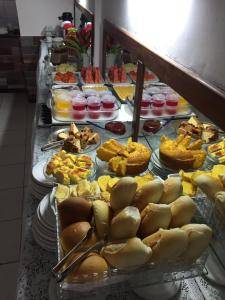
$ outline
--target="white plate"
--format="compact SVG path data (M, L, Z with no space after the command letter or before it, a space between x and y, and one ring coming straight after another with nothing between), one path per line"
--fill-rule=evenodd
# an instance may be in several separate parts
M56 242L52 244L52 243L47 242L47 241L42 239L37 231L35 227L32 226L32 230L34 239L39 246L44 249L51 252L56 252L57 250L57 244Z
M44 223L47 223L51 228L56 226L56 221L54 213L52 210L50 203L50 194L47 194L41 201L37 209L37 215L40 214L40 219L44 221Z
M46 164L46 160L42 160L35 165L32 170L32 175L34 180L41 185L49 187L52 187L53 183L53 182L46 178L43 172L43 170Z

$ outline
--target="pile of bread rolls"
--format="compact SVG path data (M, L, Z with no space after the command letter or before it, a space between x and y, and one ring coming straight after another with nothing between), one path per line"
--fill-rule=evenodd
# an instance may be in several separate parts
M58 210L61 223L61 244L65 254L83 238L91 226L95 226L95 231L90 239L82 245L81 252L98 240L108 237L108 243L101 249L100 253L91 253L82 263L83 267L79 266L74 269L72 276L89 274L90 270L95 273L100 273L106 271L111 267L122 269L137 267L148 264L153 264L157 265L181 260L185 263L192 263L200 256L208 246L211 239L212 233L211 229L205 224L190 224L192 218L196 210L196 203L188 196L182 196L182 187L181 180L176 177L169 178L164 182L158 179L155 179L144 184L141 188L137 189L137 183L133 177L122 177L113 187L110 194L110 202L107 203L101 200L90 201L80 197L71 197L58 204Z

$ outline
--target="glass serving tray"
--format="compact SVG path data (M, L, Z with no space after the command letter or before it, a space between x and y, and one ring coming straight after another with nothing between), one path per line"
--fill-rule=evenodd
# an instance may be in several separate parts
M95 144L88 144L84 149L80 149L82 150L77 154L83 154L88 153L92 151L93 151L100 146L101 142L101 135L99 141ZM68 132L69 130L69 128L67 127L66 127L56 130L50 134L48 143L49 142L56 141L58 140L57 137L58 134L64 132ZM87 125L82 126L78 125L77 128L78 126L79 131L86 126L91 127ZM62 147L62 145L60 145L56 148L58 148ZM95 133L97 133L97 131L92 132Z
M176 172L175 170L171 169L164 165L159 156L159 150L158 148L154 150L151 157L152 168L152 172L164 178L173 173ZM210 169L212 165L210 161L206 157L205 161L202 167L200 168L199 169L204 170L208 170ZM191 169L189 170L184 170L188 172L195 171L198 170L196 169Z
M128 290L131 288L135 288L176 281L183 279L192 278L206 273L205 266L208 253L206 250L204 254L193 263L188 265L179 260L174 262L161 265L156 267L154 264L150 263L146 264L142 267L134 268L121 269L110 267L108 271L103 273L95 273L88 275L75 277L72 283L68 283L64 280L62 283L58 283L62 297L62 299L67 300L72 299L76 296L90 296L91 294L105 293L110 292L112 288L113 288L123 291ZM58 262L62 259L63 255L60 240L60 235L61 231L56 200L55 202L55 209L57 229ZM193 219L193 223L202 223L204 222L200 214L196 213Z
M52 184L61 183L59 182L58 182L56 178L52 175L48 175L46 172L47 164L49 163L50 159L44 164L43 163L43 167L42 171L46 179L47 183ZM91 172L90 173L85 179L86 179L90 181L94 180L94 179L96 175L96 167L94 162L92 160L93 165L90 169ZM81 181L84 178L80 178ZM87 169L89 168L84 168ZM79 156L78 154L77 156Z
M52 72L51 77L52 83L55 85L67 85L65 86L70 85L70 86L72 85L76 85L80 84L81 80L81 77L80 72L72 72L75 78L76 82L73 83L60 81L55 80L55 75L56 77L57 72ZM63 74L67 72L59 72L57 73L61 73Z

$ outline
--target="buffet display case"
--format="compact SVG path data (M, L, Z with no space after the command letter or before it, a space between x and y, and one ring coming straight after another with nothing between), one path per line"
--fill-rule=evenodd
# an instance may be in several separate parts
M25 204L24 219L29 226L25 228L23 252L21 259L21 270L19 280L19 299L44 298L49 290L49 298L66 300L79 299L126 299L153 298L168 299L172 297L176 299L223 299L224 291L223 281L218 281L211 271L214 265L220 265L220 277L224 275L225 270L224 253L224 224L223 211L203 192L198 192L193 198L197 208L191 223L198 224L206 224L212 228L213 236L209 248L193 263L186 263L180 259L157 266L149 262L137 268L122 269L110 266L104 274L93 273L83 276L77 276L71 284L66 281L58 284L51 272L51 268L66 254L62 251L60 222L58 211L54 204L55 180L51 182L46 181L46 177L38 173L40 162L49 162L49 158L55 157L55 150L42 152L41 146L57 138L60 133L65 131L69 123L75 121L80 133L83 127L91 127L91 134L97 132L100 136L100 142L89 148L84 153L90 155L94 165L94 173L91 180L104 176L123 178L125 174L123 166L133 149L133 144L129 144L128 140L131 135L133 140L143 145L151 152L151 158L143 173L131 174L138 176L150 172L152 176L163 181L167 178L180 178L180 174L173 174L177 171L163 164L160 155L161 136L166 136L172 141L178 139L177 130L182 120L198 115L199 119L209 121L204 116L188 103L187 113L180 115L167 115L159 116L154 113L154 120L157 116L157 126L149 131L145 131L145 121L152 119L152 115L143 113L141 102L144 85L145 65L152 69L162 81L169 84L183 96L195 99L200 95L210 102L214 97L219 104L224 100L224 95L216 92L210 87L199 81L196 77L180 68L176 65L166 61L136 41L132 36L105 20L104 24L103 55L103 74L105 74L105 39L107 34L115 36L124 47L130 49L138 56L134 102L133 107L127 103L119 103L116 99L113 111L103 108L103 100L101 104L101 109L91 111L92 117L90 116L87 104L85 104L85 113L82 117L79 109L79 117L73 117L74 111L69 107L65 113L65 109L60 110L54 109L57 101L51 100L49 105L49 91L46 85L46 73L41 62L38 78L40 80L37 106L48 104L48 111L50 117L44 125L35 127L33 166L30 191L32 200L27 199ZM122 145L126 144L127 149L122 148L124 155L121 160L121 152L116 153L119 158L114 167L117 171L110 170L108 161L100 161L95 152L103 145L111 140ZM205 150L207 146L202 143L191 147L190 140L184 140L185 151L198 151L204 154L204 164L193 169L188 168L184 171L188 173L203 172L207 177L215 162L207 158ZM85 85L82 81L80 91L82 100L78 96L77 102L82 103L84 94L91 90L97 93L111 91L113 86L98 85ZM107 125L112 119L124 127L122 133L108 130ZM59 184L69 185L63 181L66 177L62 171L57 178ZM170 79L161 71L166 65L172 74ZM43 41L40 62L47 47ZM72 147L73 151L81 151L79 143ZM37 114L35 126L40 124L41 115ZM209 252L212 260L207 264L207 256ZM79 92L79 87L73 85L72 90ZM189 91L190 86L197 88L194 92ZM189 185L193 184L194 178L190 177ZM115 149L110 149L110 160ZM38 209L36 200L41 200ZM221 114L217 123L221 125ZM128 97L119 97L124 101ZM66 101L71 105L73 101ZM65 146L64 141L60 146ZM156 62L151 65L155 58ZM181 80L183 84L179 86ZM120 166L122 171L118 170Z

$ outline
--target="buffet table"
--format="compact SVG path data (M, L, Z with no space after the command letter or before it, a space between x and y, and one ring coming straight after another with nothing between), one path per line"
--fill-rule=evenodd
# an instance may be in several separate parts
M32 221L39 203L31 194L30 188L28 188L24 201L22 239L22 243L18 283L17 300L46 299L57 299L56 286L54 279L52 279L51 268L57 263L57 254L53 252L49 252L41 248L34 240L32 232ZM204 277L195 277L197 278L182 280L175 283L178 287L176 295L173 299L196 299L201 300L205 299L220 300L224 299L225 287L215 285ZM33 133L32 144L33 158L32 167L38 162L49 157L49 152L42 152L40 148L47 142L50 134L59 127L41 127L37 126L38 122L38 113L36 115L33 126ZM44 57L47 53L46 44L42 41L40 57L37 73L37 84L38 88L37 97L37 113L40 103L46 103L48 95L48 89L46 86L46 72L44 66ZM126 289L123 287L119 288L115 287L110 289L107 299L141 299L128 288ZM124 113L120 113L118 119L125 122L132 120L132 116L126 108ZM103 140L109 138L105 134L103 130L99 129ZM219 263L213 257L213 262L215 266ZM124 103L123 109L127 106ZM93 299L93 296L86 298ZM156 287L159 289L164 287ZM76 299L80 299L78 296Z

